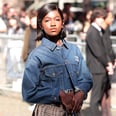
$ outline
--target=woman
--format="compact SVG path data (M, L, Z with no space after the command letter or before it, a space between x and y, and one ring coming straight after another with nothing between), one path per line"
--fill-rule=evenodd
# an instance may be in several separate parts
M41 7L38 12L37 23L37 36L38 34L37 40L41 40L41 44L37 48L32 51L27 60L25 68L22 86L22 93L24 100L28 102L37 104L33 113L33 116L63 116L64 114L68 114L75 115L80 111L83 101L87 96L88 91L91 89L92 85L92 81L91 74L88 69L80 51L77 47L77 46L71 44L65 41L65 35L63 23L63 15L61 11L58 7L57 5L50 3Z

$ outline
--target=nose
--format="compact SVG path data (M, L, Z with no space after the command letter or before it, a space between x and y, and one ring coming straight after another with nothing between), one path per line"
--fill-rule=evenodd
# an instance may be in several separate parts
M55 20L52 20L51 22L51 26L56 26Z

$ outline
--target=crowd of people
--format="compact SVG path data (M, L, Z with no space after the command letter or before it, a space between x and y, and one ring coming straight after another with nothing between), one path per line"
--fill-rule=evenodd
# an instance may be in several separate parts
M35 11L37 15L37 10L33 9L27 11L27 9L23 8L18 8L10 6L8 3L4 3L6 4L3 4L0 14L0 25L1 23L0 29L0 33L13 34L24 34L26 29L26 27L30 26L30 15L32 15ZM87 30L90 25L90 19L92 12L93 9L88 9L87 11L83 11L83 15L79 17L82 19L78 19L75 17L77 17L75 13L71 11L71 5L70 3L66 3L65 5L64 3L64 8L62 9L64 18L64 23L67 35L68 34L77 34L79 35L81 39L85 39L85 34ZM113 13L114 17L114 21L111 23L114 25L110 25L110 30L111 30L113 35L115 35L115 16Z
M0 18L0 22L1 20L0 25L1 23L0 29L0 33L13 34L23 34L25 30L26 27L30 25L29 14L29 13L27 13L25 8L19 9L11 6L7 3L3 4L1 11ZM32 11L29 12L31 13Z

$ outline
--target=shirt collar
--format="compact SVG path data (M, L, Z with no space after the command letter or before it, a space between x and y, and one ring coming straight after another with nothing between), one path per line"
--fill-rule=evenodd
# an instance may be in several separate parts
M92 26L94 26L100 33L102 31L100 27L101 26L99 26L95 23L93 21Z
M48 48L53 51L56 49L57 45L55 43L44 37L42 40L42 44ZM63 41L63 46L66 48L68 48L67 42L64 40Z

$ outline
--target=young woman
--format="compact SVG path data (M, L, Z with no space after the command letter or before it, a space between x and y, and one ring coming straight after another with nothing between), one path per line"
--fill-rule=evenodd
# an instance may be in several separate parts
M57 5L50 3L43 6L38 10L37 25L37 33L38 35L37 40L41 40L41 44L31 52L27 60L25 68L22 86L22 93L24 100L28 102L37 104L34 110L33 115L34 116L63 116L66 114L76 115L80 110L84 99L86 99L87 95L87 94L92 87L93 82L92 81L91 74L88 69L80 51L77 46L70 43L69 43L64 39L66 35L65 35L63 23L63 15L61 11L58 7Z

